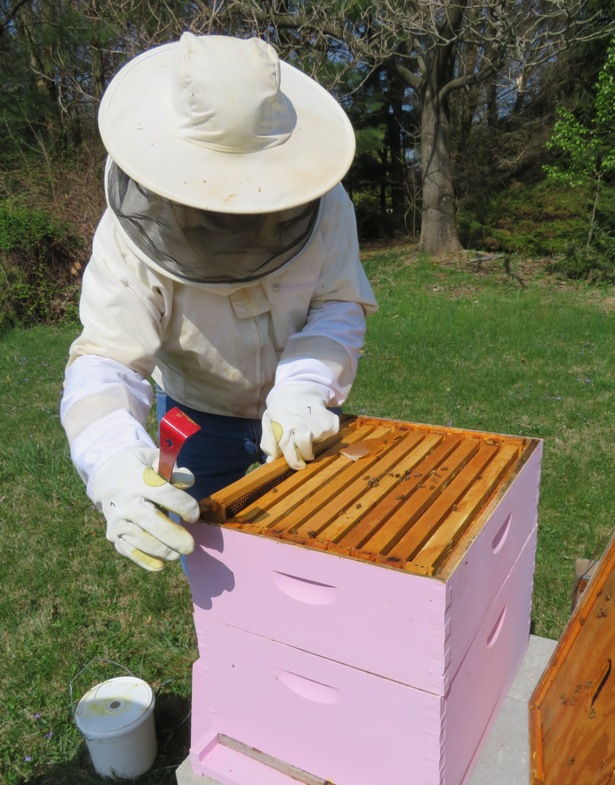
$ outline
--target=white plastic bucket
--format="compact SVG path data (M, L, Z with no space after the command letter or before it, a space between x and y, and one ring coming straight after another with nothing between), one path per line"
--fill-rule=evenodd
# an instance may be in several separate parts
M135 778L145 773L152 765L156 757L157 747L153 713L155 701L152 689L146 682L131 675L113 678L95 685L79 701L74 712L76 725L85 739L96 772L103 777Z

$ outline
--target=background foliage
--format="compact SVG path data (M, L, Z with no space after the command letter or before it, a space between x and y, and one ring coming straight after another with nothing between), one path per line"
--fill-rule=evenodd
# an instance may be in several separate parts
M430 17L419 17L413 4L310 0L286 3L216 2L112 3L107 0L26 0L17 3L0 0L0 61L4 86L0 98L0 203L4 217L0 262L5 289L0 305L0 325L33 323L70 316L76 281L87 259L93 229L103 207L101 178L104 153L96 129L96 109L107 84L123 63L148 47L176 39L182 31L260 36L272 41L289 61L319 78L343 104L357 130L357 158L344 183L354 200L362 240L404 237L417 240L423 228L425 188L424 123L427 93L411 75L420 70L419 41L438 57L444 36L430 25L445 24L445 0ZM540 33L518 16L519 6L471 0L454 6L460 25L451 32L450 66L438 88L446 102L450 160L457 214L456 232L465 247L492 252L560 257L562 274L611 281L614 192L613 53L608 36L614 24L613 4L588 0L565 0L569 21L564 32L557 27L562 5L555 4ZM549 55L540 61L540 45L554 35ZM33 212L19 228L14 215L26 208ZM27 221L31 224L32 241L23 239ZM536 19L548 7L535 1ZM580 227L593 227L589 242ZM34 305L25 308L26 292Z

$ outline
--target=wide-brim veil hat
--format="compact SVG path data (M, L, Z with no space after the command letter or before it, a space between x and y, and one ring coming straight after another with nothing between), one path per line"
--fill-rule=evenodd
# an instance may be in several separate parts
M340 182L351 165L355 150L355 138L352 126L341 106L326 90L300 70L280 60L274 48L258 38L244 39L214 35L201 37L185 32L179 41L150 49L127 63L112 80L103 97L99 111L99 132L110 156L124 172L147 189L167 199L204 210L241 214L273 212L314 201Z

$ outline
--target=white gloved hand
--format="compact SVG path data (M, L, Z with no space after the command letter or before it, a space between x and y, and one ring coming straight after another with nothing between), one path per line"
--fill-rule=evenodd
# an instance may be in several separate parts
M339 416L326 408L327 399L321 386L312 384L289 384L274 388L267 397L267 408L262 419L263 432L260 447L268 456L268 463L283 454L289 466L297 470L305 468L306 462L314 459L313 444L336 434L339 429Z
M114 543L117 551L148 571L161 571L164 566L164 560L173 561L194 550L194 540L184 527L170 519L162 510L174 513L187 522L195 522L200 515L198 502L182 490L193 486L194 476L187 469L176 469L172 476L172 484L165 481L156 471L159 453L158 449L145 447L128 447L123 449L101 466L90 480L90 495L107 520L107 539Z

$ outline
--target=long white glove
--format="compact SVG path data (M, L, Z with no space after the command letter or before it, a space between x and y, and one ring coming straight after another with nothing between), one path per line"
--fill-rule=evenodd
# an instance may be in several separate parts
M306 462L314 459L313 444L336 434L339 429L339 417L326 408L327 398L322 386L314 384L296 384L275 386L267 398L267 408L262 419L263 432L260 447L268 456L268 462L283 454L289 466L297 470L305 468Z
M194 484L194 476L187 469L178 469L173 472L171 485L155 472L159 453L158 449L145 447L126 447L121 450L99 468L90 481L90 496L105 516L107 523L107 539L114 543L117 551L148 571L161 571L164 566L164 560L173 561L194 550L194 540L185 528L171 520L164 511L175 513L184 521L195 522L199 517L199 503L183 490Z

